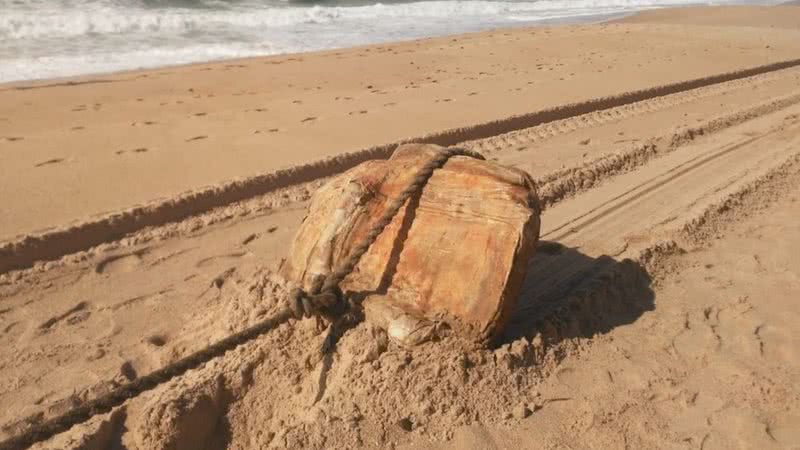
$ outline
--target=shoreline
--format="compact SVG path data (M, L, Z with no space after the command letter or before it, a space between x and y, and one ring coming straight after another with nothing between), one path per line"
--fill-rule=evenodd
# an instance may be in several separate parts
M0 81L0 92L11 89L19 90L109 82L103 78L133 77L150 72L168 69L180 69L221 64L234 64L252 61L256 62L273 58L286 58L319 55L346 50L356 50L385 45L422 42L429 40L464 37L486 33L502 32L506 30L530 29L576 25L594 25L614 22L653 11L716 7L727 8L746 7L800 6L800 0L791 0L786 2L767 5L759 4L734 4L718 6L710 6L706 3L689 4L674 6L652 6L632 11L615 13L574 15L563 17L542 19L535 21L522 23L517 26L509 26L489 28L482 30L395 40L380 41L353 46L335 47L298 52L266 54L151 66L110 71L105 71L63 76Z
M335 51L363 49L374 46L407 43L452 37L459 37L483 33L500 32L507 30L574 25L588 25L610 23L651 11L717 7L728 8L751 7L794 6L800 5L800 0L792 0L781 3L734 3L711 7L707 2L703 2L669 5L643 6L639 9L621 12L599 13L580 13L551 17L519 23L518 25L508 25L461 32L429 35L404 39L379 40L352 46L320 48L307 51L252 55L157 65L148 65L140 67L51 77L34 78L0 81L0 90L23 88L33 88L52 84L56 85L76 83L82 83L86 80L105 77L117 77L132 76L146 72L168 69L175 69L212 64L238 63L280 57L293 57L308 56Z
M142 74L163 70L174 69L185 69L195 67L206 67L210 65L235 64L250 62L258 62L278 58L293 58L318 55L323 55L334 52L352 51L386 45L409 44L431 40L454 38L460 38L487 33L502 32L506 30L531 29L576 25L592 25L612 22L636 15L644 11L662 9L671 9L671 7L652 7L624 13L590 14L573 16L523 23L517 26L498 27L481 30L406 39L373 42L355 46L335 47L307 51L256 55L152 66L103 72L97 72L57 77L50 77L4 81L0 82L0 92L11 89L21 90L109 82L106 78L135 77ZM690 8L696 5L687 5L680 8Z

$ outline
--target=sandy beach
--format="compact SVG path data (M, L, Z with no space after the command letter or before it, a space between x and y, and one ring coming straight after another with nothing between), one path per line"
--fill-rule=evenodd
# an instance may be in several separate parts
M687 13L644 15L645 24L632 20L610 24L508 30L372 47L95 77L60 83L13 84L0 88L0 144L2 148L0 195L6 200L0 222L0 239L6 241L153 202L242 177L251 177L357 150L569 104L735 71L797 58L796 22L792 25L793 14L762 14L758 27L714 27L696 31L696 25L677 24ZM718 20L738 24L751 18L758 9L738 8ZM704 16L699 11L687 16Z
M521 296L500 346L487 349L466 345L455 336L410 349L376 344L375 331L365 323L344 335L323 383L314 353L323 338L311 320L290 323L34 447L39 448L189 449L194 448L794 448L800 440L800 364L797 305L800 190L800 6L736 6L652 10L607 23L507 29L381 45L72 78L0 85L0 334L6 344L0 352L0 440L7 439L264 319L281 305L289 285L277 273L316 189L333 177L368 159L386 159L404 141L457 145L482 153L488 160L526 171L536 181L543 206L540 250L531 261Z

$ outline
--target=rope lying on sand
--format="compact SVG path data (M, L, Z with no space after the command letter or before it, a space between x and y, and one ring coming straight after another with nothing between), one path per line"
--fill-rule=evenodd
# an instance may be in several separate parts
M114 408L133 398L222 355L235 348L266 333L290 320L316 316L324 318L331 323L331 333L323 347L323 351L329 351L342 324L353 319L357 312L357 305L347 301L338 286L355 268L362 257L411 196L421 192L435 170L441 168L451 157L461 155L483 160L483 156L476 152L460 148L452 147L442 150L427 162L415 175L412 181L397 198L392 201L382 215L365 236L352 250L345 261L323 279L316 280L309 293L295 288L290 294L287 304L271 317L249 328L229 336L171 364L117 388L105 395L76 407L63 414L31 427L24 432L0 443L0 450L21 450L48 439L92 418L93 416L110 412Z

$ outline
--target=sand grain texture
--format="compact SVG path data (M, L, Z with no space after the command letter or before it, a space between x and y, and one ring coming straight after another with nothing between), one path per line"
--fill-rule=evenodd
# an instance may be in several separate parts
M0 240L9 240L52 228L77 224L97 215L104 215L237 178L257 175L368 147L583 101L797 58L797 29L772 28L773 21L795 19L798 11L788 6L753 22L751 27L717 26L711 28L681 23L613 24L509 30L303 55L246 60L238 64L210 64L80 79L61 83L10 84L0 89L0 137L12 137L0 143L0 194L6 200L0 222ZM751 17L746 10L714 20L721 26Z
M289 286L278 271L306 214L311 195L331 177L370 157L387 158L392 149L380 145L449 128L462 131L445 135L501 164L530 173L542 198L541 237L499 347L482 349L452 333L409 350L392 343L382 330L365 323L344 334L335 353L322 358L317 351L325 335L313 320L292 322L34 448L411 448L792 448L800 437L797 285L800 247L800 67L789 65L631 97L623 94L795 58L799 43L800 7L658 10L611 24L510 30L297 56L247 60L240 65L212 64L26 85L6 85L0 92L0 150L1 240L37 235L102 218L103 229L64 252L24 270L0 274L0 336L0 438L11 436L266 318L280 307ZM186 208L186 198L219 191L223 181L285 167L293 180L227 197L210 193L205 208ZM154 202L166 221L138 221ZM333 65L341 69L322 81L315 74ZM104 211L124 209L137 212L109 217ZM335 156L303 170L297 166ZM342 157L362 147L374 150Z

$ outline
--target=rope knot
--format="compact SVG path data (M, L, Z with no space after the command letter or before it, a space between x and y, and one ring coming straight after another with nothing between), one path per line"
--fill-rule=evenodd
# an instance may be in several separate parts
M342 293L338 288L334 287L315 293L306 291L300 288L295 288L290 291L288 300L289 306L293 316L296 320L318 316L323 318L329 322L333 322L340 317L346 312L348 305L344 300Z

